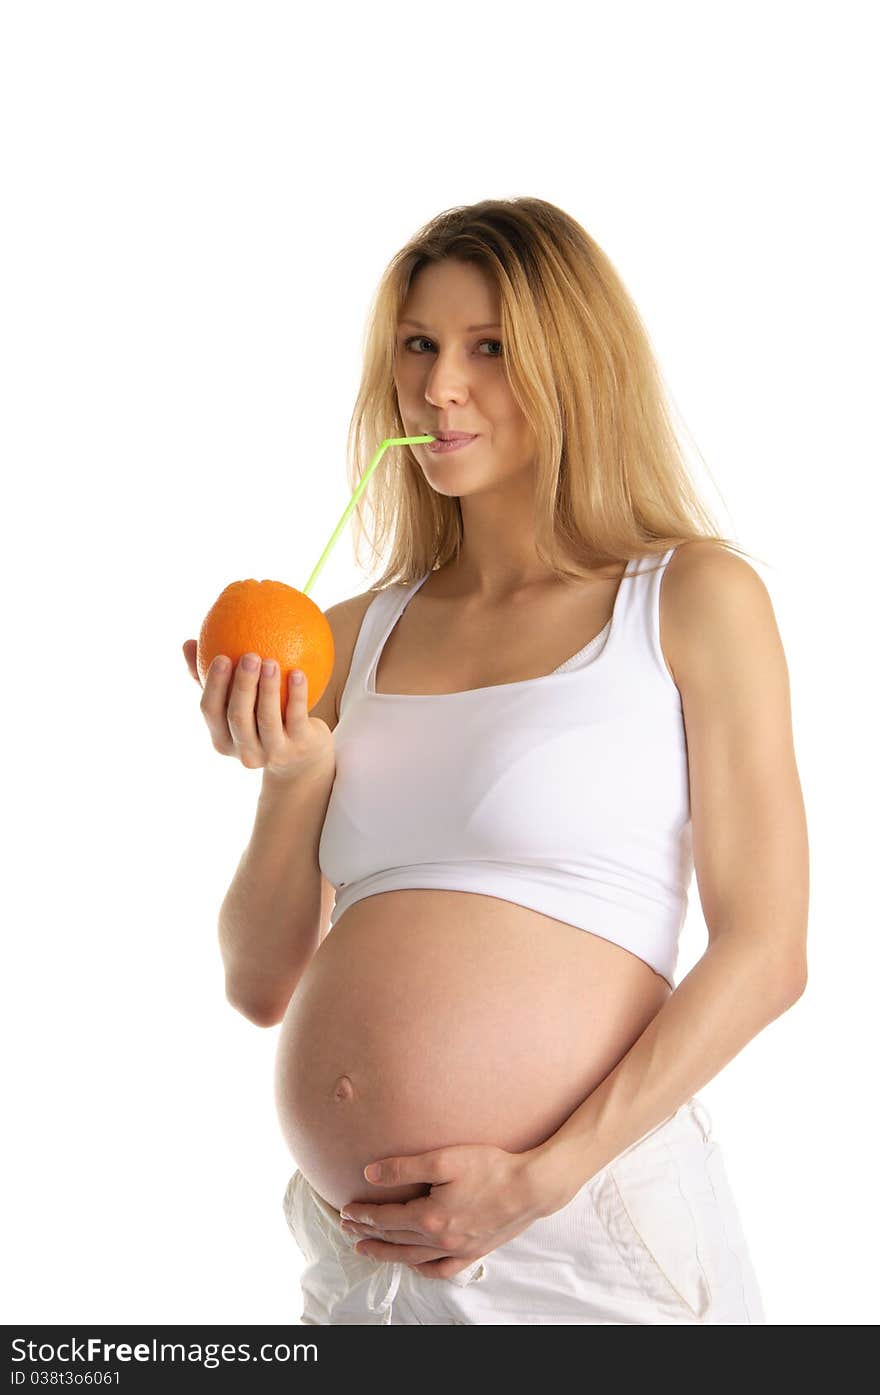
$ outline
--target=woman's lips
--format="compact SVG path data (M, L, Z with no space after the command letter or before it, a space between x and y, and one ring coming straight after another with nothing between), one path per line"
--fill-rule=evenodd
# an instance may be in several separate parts
M477 438L476 434L466 437L462 437L452 440L446 441L438 439L428 444L429 451L439 454L444 453L448 453L465 447Z

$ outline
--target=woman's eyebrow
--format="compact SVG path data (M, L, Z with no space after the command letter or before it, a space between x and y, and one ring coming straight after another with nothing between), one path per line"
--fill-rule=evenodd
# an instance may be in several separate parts
M483 324L479 324L468 326L466 332L471 332L489 328L501 328L500 322L490 322ZM429 327L416 320L409 318L403 318L398 322L401 324L408 324L424 330L428 329Z

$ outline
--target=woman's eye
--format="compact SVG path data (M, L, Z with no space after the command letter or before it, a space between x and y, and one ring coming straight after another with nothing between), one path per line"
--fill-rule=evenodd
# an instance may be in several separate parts
M424 336L411 336L404 341L404 347L409 349L411 345L418 343L432 343L434 342ZM503 347L500 340L493 340L489 339L480 341L480 348L484 344L488 344L497 345L500 350ZM486 355L486 357L501 357L501 353Z

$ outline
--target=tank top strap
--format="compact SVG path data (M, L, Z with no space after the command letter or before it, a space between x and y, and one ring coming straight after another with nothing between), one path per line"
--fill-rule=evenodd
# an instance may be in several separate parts
M612 630L614 662L631 683L654 682L659 678L666 686L677 690L665 662L660 637L660 590L666 568L676 549L672 547L660 556L650 556L634 559L628 564L616 605Z
M430 572L410 584L394 583L377 592L365 611L353 651L348 678L339 702L340 719L346 694L353 693L361 695L388 635L411 597L427 578Z

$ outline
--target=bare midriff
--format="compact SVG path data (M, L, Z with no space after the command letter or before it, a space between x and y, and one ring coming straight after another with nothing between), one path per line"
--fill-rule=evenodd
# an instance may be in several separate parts
M352 904L323 940L292 996L281 1027L276 1056L275 1095L282 1132L299 1169L324 1200L336 1210L353 1201L403 1201L430 1193L430 1182L384 1187L366 1182L362 1170L373 1160L463 1143L490 1143L515 1153L533 1148L551 1136L609 1073L651 1021L672 991L667 981L640 958L611 941L511 902L476 893L408 888L377 894Z

